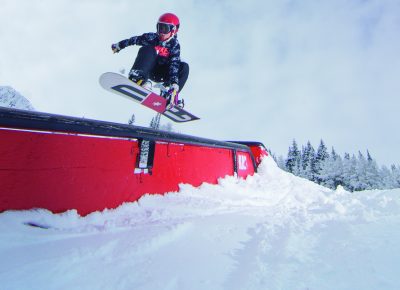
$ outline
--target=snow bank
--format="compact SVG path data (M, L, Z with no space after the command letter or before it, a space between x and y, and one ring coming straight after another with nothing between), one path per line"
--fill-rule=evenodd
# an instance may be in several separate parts
M35 110L33 106L31 104L28 99L27 99L18 92L11 87L7 86L0 86L0 106L5 107L18 109L34 111Z
M164 195L147 195L135 203L127 203L114 210L93 213L83 218L73 211L55 215L43 210L0 213L0 282L5 289L237 289L399 289L400 257L397 245L400 241L399 227L400 223L400 190L370 191L351 193L341 188L333 191L280 170L270 158L265 158L260 167L259 173L245 180L229 177L220 180L218 185L203 184L199 189L188 185L181 185L180 191ZM33 222L49 229L26 226L26 222Z

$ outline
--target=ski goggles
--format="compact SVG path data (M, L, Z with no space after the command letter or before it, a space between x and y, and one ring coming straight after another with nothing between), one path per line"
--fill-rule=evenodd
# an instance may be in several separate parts
M163 34L167 34L169 33L176 28L176 26L171 24L159 22L157 24L157 32Z

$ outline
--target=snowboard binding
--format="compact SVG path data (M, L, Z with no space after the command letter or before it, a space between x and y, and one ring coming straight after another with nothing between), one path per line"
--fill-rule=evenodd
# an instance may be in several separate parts
M174 107L174 106L178 107L182 109L184 108L184 100L178 98L178 94L176 94L172 101L172 96L168 94L169 90L164 85L160 83L156 83L153 87L154 88L158 88L160 91L160 96L161 96L167 100L167 104L166 109L168 110Z

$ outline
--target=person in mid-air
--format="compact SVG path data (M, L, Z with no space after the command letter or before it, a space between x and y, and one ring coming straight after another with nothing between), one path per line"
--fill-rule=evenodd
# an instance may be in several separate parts
M178 100L178 94L184 86L188 78L189 72L189 65L185 62L181 61L180 56L180 45L177 38L177 34L180 24L179 18L175 15L171 13L165 13L159 17L157 24L157 33L150 32L139 36L135 36L121 41L112 45L112 51L116 53L128 46L135 45L142 46L139 51L128 77L134 82L141 86L151 90L151 84L150 80L160 83L162 82L164 86L168 88L166 93L162 94L167 100L167 108L175 106L183 107L183 100Z

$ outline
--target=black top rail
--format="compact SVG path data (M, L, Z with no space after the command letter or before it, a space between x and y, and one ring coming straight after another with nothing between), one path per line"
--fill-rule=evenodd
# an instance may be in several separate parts
M215 140L166 131L125 124L74 117L47 113L42 112L21 110L9 108L0 107L0 127L34 130L84 134L126 138L143 139L148 140L190 144L204 146L230 149L244 151L250 151L249 147L243 144Z

